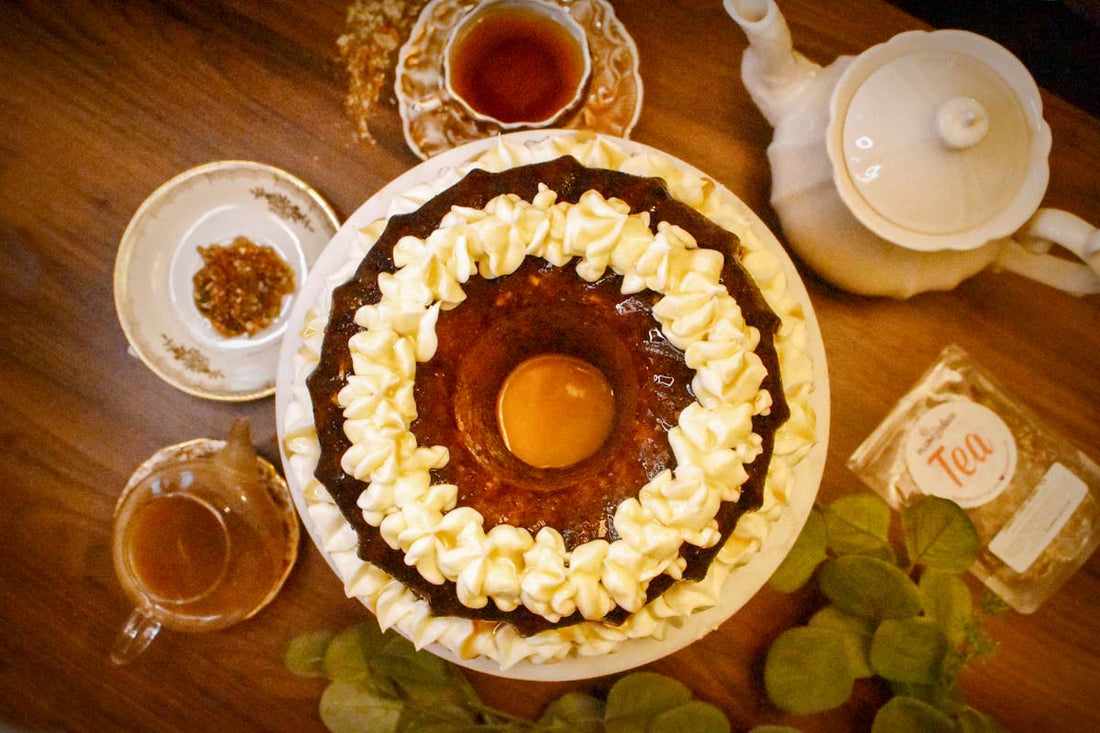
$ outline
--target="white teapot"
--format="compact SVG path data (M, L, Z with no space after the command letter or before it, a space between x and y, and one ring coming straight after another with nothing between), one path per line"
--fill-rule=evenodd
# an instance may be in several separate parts
M789 30L774 0L724 0L725 8L751 41L742 59L742 79L751 96L775 131L767 152L773 175L771 200L791 247L814 271L841 288L857 293L905 298L923 291L949 289L988 266L1007 269L1078 295L1100 292L1100 231L1071 213L1038 207L1046 191L1051 133L1043 118L1036 83L1012 53L985 37L964 31L906 32L855 57L842 56L823 69L793 50ZM1084 260L1084 265L1046 253L1054 242Z

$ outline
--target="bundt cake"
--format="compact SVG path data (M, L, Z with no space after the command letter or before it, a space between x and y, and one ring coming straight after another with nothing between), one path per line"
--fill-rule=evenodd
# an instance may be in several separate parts
M668 621L712 604L730 568L751 556L789 492L791 467L807 451L815 432L808 397L811 381L800 308L790 300L772 257L714 221L729 217L717 188L651 156L628 156L608 141L572 133L521 147L500 141L488 154L407 197L394 213L364 229L354 268L308 316L297 371L298 397L285 417L285 452L311 464L315 478L305 490L311 516L333 544L345 547L347 592L364 598L384 625L395 625L419 644L439 642L462 656L484 654L507 666L522 658L543 661L609 650L626 639L657 635ZM502 387L530 361L555 355L605 378L611 410L593 445L566 461L544 465L511 447L503 418Z

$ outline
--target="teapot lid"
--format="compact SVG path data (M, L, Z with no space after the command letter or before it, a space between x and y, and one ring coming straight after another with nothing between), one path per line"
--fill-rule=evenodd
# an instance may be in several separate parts
M1051 134L1043 118L1038 88L1024 66L1006 49L985 37L965 31L949 30L905 32L857 57L844 72L833 91L826 144L839 194L853 214L874 233L896 244L919 251L968 250L1016 232L1036 210L1046 190Z

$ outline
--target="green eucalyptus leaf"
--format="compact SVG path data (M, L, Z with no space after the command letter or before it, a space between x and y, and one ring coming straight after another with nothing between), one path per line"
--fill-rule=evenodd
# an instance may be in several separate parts
M398 636L395 632L382 632L378 624L373 618L358 625L360 641L365 657L369 660L376 654L392 639Z
M958 733L1000 733L1004 730L997 720L974 709L969 707L959 712L956 720Z
M948 684L949 681L956 681L969 659L971 655L970 651L964 647L952 647L948 641L948 650L941 665L940 680L941 685Z
M978 616L973 616L971 622L966 627L966 642L973 656L991 655L996 649L997 643L986 631L981 625Z
M970 591L965 582L956 574L932 569L924 571L920 579L919 587L923 596L924 615L937 622L951 645L956 646L966 640L969 626L973 623L972 601Z
M608 719L603 722L605 733L645 733L648 723L652 719L641 715L627 715Z
M424 704L405 703L397 728L397 733L472 733L483 728L476 720L476 713L453 703L443 703L437 700Z
M938 680L948 646L942 630L936 622L922 617L900 619L887 619L880 623L873 637L870 655L871 665L875 672L887 680L920 684L935 684Z
M843 703L850 696L855 677L847 664L837 664L838 659L846 659L847 652L843 634L833 629L818 627L796 627L783 632L769 648L764 670L765 684L769 698L780 708L796 714L809 714L831 709Z
M370 670L376 675L384 677L399 685L408 693L413 693L418 690L435 691L454 683L458 672L445 661L426 651L417 651L411 642L400 636L393 636L369 661Z
M813 615L807 624L812 627L820 627L853 632L869 639L873 636L875 629L875 623L867 618L847 613L835 606L829 605L822 608Z
M651 672L635 672L620 679L613 685L608 694L604 717L607 733L625 733L629 731L644 731L649 722L659 714L689 701L692 697L690 690L680 682L669 677Z
M917 565L953 572L964 572L972 565L980 548L980 541L975 527L963 509L950 500L932 496L927 496L902 511L902 518L906 547L910 562Z
M378 688L370 678L347 681L339 681L329 684L321 696L319 711L323 723L331 733L360 733L365 730L374 733L396 733L403 706L402 702L389 696Z
M924 685L911 683L891 682L890 684L894 694L916 698L936 708L945 714L953 716L967 707L967 703L957 680L944 681L929 685Z
M941 712L926 703L914 698L901 696L890 699L876 714L872 727L872 733L952 733L955 729L953 721Z
M877 547L869 547L858 553L848 553L851 554L856 554L873 557L879 559L892 565L898 565L897 555L890 543L884 543Z
M395 733L483 733L487 730L495 730L475 722L444 722L428 720L417 717L401 718ZM360 733L374 733L371 731L363 731Z
M789 593L803 586L809 579L818 565L827 558L826 547L827 531L822 513L815 507L808 516L806 523L791 549L770 579L769 584L772 588L780 592Z
M828 560L821 567L818 580L821 591L842 611L859 616L878 619L895 618L905 618L917 615L921 610L921 596L916 584L902 571L892 564L876 558L859 555L850 555Z
M320 630L303 634L291 640L284 654L284 664L289 671L297 675L305 677L325 677L323 662L325 652L336 633L332 630Z
M599 733L602 729L602 723L604 716L604 703L593 696L578 692L569 692L555 700L547 707L539 721L539 725L550 731L565 733Z
M846 613L831 605L820 609L810 620L807 626L835 630L843 636L846 661L853 676L857 679L869 678L874 675L869 662L870 647L874 631L874 624L867 619Z
M995 616L1001 616L1007 613L1011 608L1007 602L993 591L987 587L982 590L979 600L979 606L983 613Z
M333 681L350 681L369 678L371 674L361 641L361 628L364 624L345 628L332 637L323 654L322 665L324 676Z
M647 733L729 733L731 729L729 721L723 712L711 703L699 700L692 700L655 716L645 729Z
M889 561L893 561L893 553L888 540L892 511L886 501L877 494L866 492L842 497L829 504L824 513L828 535L828 546L838 555L858 554L871 555Z

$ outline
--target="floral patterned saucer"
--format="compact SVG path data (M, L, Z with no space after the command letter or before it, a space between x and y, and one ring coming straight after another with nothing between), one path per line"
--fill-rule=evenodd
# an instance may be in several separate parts
M418 156L425 159L462 144L501 133L501 128L493 123L474 119L459 101L447 91L444 80L443 52L451 32L478 0L433 0L422 11L399 55L395 78L395 91L407 143ZM636 123L642 107L642 83L638 71L638 52L633 40L605 0L545 0L563 5L586 32L592 61L592 73L586 97L577 110L555 124L558 128L588 130L627 138Z
M114 293L117 316L133 353L167 383L194 396L223 401L245 401L269 395L274 391L279 346L293 303L316 258L340 226L333 209L307 184L279 168L247 161L220 161L196 167L173 178L154 191L136 211L122 237L114 268ZM195 306L192 277L204 265L197 247L218 244L224 246L239 236L274 249L294 273L295 293L283 299L280 315L268 326L252 336L223 337Z

